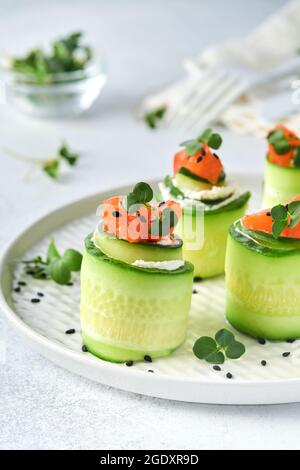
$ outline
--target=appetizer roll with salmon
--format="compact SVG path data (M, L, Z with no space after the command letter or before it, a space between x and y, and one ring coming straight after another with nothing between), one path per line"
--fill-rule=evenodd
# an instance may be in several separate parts
M287 202L300 193L300 139L296 134L282 125L277 125L274 129L270 131L267 137L268 141L268 151L266 161L264 186L263 207L271 207L277 204Z
M146 354L154 358L168 355L184 341L186 335L188 316L191 300L193 277L193 265L182 259L182 241L172 233L181 215L181 208L176 202L169 200L158 203L152 201L153 195L151 187L145 183L138 183L128 195L115 196L104 201L100 208L101 220L95 232L86 238L81 273L81 323L83 340L89 351L98 357L115 362L121 362L143 360Z
M255 337L262 337L275 340L285 340L291 338L300 338L300 195L294 200L286 205L278 205L269 210L264 210L255 214L245 216L231 227L228 241L226 259L227 310L227 320L238 329Z
M206 278L224 273L226 243L228 230L232 223L245 213L250 195L249 191L241 194L236 183L227 180L222 162L216 152L222 144L222 137L208 128L198 138L181 143L184 148L174 155L173 176L167 176L159 186L161 198L173 198L182 206L183 216L178 226L177 231L183 239L183 257L194 264L194 276Z

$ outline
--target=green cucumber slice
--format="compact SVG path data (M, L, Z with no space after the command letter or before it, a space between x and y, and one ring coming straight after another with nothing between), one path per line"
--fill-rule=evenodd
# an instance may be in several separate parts
M246 212L247 204L251 193L245 193L245 194L223 207L216 210L205 211L203 215L203 224L199 223L200 228L197 233L189 233L188 227L193 227L194 232L196 225L196 213L187 209L183 208L183 215L176 229L176 233L180 235L183 239L183 258L191 262L194 266L194 276L206 278L215 276L224 273L226 244L229 227ZM204 242L201 244L197 243L198 239ZM202 226L202 234L198 233Z
M229 232L227 247L225 268L226 274L227 300L226 315L230 323L238 329L252 336L263 337L274 340L284 340L288 338L300 338L300 291L299 287L300 279L300 250L289 251L272 249L255 244L265 249L256 249L254 242L249 242L249 238L244 237L233 228Z
M195 191L207 190L212 189L213 185L207 181L197 177L189 172L183 168L181 168L177 174L175 175L175 179L176 185L182 190L186 190L184 189Z
M295 168L283 167L274 164L266 160L265 169L264 189L263 200L263 207L269 208L281 203L285 204L290 201L296 196L300 194L300 168Z
M81 271L81 324L84 341L89 350L94 354L104 359L115 362L123 362L129 360L142 360L146 354L157 357L169 354L185 340L188 317L191 300L193 277L193 266L187 262L181 267L174 271L166 271L136 267L108 257L95 246L90 235L86 238Z
M130 243L125 240L121 240L109 235L101 230L101 227L94 233L94 242L99 249L106 255L116 260L119 260L131 264L137 260L152 261L182 260L182 241L177 237L172 238L172 242L168 245L153 243Z
M242 223L238 221L230 227L230 236L248 249L266 256L273 257L279 257L297 254L298 250L300 253L300 240L296 239L291 239L282 237L276 240L273 236L262 232L256 232L243 228Z

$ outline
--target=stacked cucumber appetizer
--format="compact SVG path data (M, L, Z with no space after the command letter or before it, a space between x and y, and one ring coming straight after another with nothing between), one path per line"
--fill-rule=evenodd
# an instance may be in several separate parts
M228 241L226 260L227 308L227 318L237 329L256 337L263 337L275 340L286 340L300 337L300 195L287 205L277 205L271 210L264 210L258 213L244 217L233 225L230 230Z
M300 194L300 140L296 134L282 125L278 124L267 136L269 145L266 161L264 188L263 207L271 207L279 203L285 203L292 199L296 195Z
M145 183L138 183L127 196L115 196L103 202L101 211L102 219L94 234L89 235L86 239L81 272L81 323L83 340L89 351L99 357L114 362L121 362L141 360L147 355L154 358L168 355L184 341L186 335L188 316L191 300L193 277L193 265L182 260L182 241L173 233L181 214L181 208L176 202L168 200L158 203L152 202L153 194L152 189Z
M250 195L249 191L240 195L237 185L227 180L221 160L215 152L222 144L222 137L208 128L198 138L181 143L184 148L174 155L173 176L167 176L164 181L159 185L162 198L173 198L182 206L183 216L175 231L183 238L183 257L194 264L194 276L206 278L224 273L226 243L228 230L232 223L241 217L245 212Z

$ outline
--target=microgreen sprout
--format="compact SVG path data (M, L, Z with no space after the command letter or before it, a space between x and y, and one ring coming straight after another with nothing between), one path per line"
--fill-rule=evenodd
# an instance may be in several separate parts
M62 285L67 284L70 282L72 272L80 271L81 268L82 256L78 251L71 248L67 249L61 257L53 239L51 241L48 248L46 260L43 260L41 256L37 256L30 260L22 260L22 262L25 266L25 273L36 279L51 279L57 283Z
M92 49L88 46L81 43L83 33L76 32L57 40L52 43L49 54L40 48L35 48L29 51L25 56L11 59L11 69L16 72L23 75L32 82L40 85L56 83L57 79L57 74L80 71L85 69L92 57Z
M222 138L219 134L212 131L212 129L208 128L199 136L197 138L188 140L181 143L180 146L184 147L187 155L191 156L198 152L203 147L203 143L206 143L210 147L214 149L218 149L222 143Z
M240 342L236 341L234 335L229 330L225 329L221 329L216 333L214 338L206 336L201 337L197 339L193 347L193 352L198 359L202 359L211 364L222 364L225 362L225 358L232 359L237 359L241 357L245 352L245 346Z
M163 118L165 114L167 109L164 105L160 107L144 114L144 120L148 126L152 129L153 129L157 128L158 124Z
M272 231L274 238L278 239L281 235L284 229L288 227L291 228L295 228L299 224L300 220L300 201L294 201L286 205L279 204L271 209L271 215L273 219Z

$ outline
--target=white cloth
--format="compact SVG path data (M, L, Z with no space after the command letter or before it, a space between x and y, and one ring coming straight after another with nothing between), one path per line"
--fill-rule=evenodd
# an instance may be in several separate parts
M223 45L209 48L196 58L185 61L184 66L188 75L185 79L164 90L160 93L145 100L145 106L151 108L165 104L171 99L176 99L176 95L185 87L189 80L204 73L209 66L228 62L232 62L258 70L267 70L287 61L300 52L300 0L293 0L278 12L267 19L257 29L244 39L239 41L231 41ZM275 120L262 114L263 103L269 101L272 108L271 97L278 96L285 91L281 100L292 100L291 78L289 81L249 92L227 108L218 120L227 127L243 133L260 134L265 133L266 129L275 124ZM289 110L289 103L286 103L287 115L281 122L285 122L300 133L300 105L297 114L292 114L292 103ZM274 102L274 106L280 106L280 99Z

